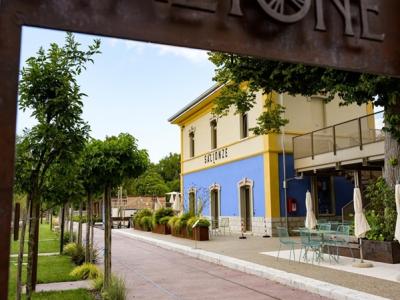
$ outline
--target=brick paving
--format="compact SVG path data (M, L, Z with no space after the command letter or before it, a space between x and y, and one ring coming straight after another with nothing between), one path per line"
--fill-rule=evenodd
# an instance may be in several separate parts
M113 241L112 248L113 256L112 260L113 264L112 268L114 273L125 278L126 285L128 289L128 299L246 299L250 300L267 299L292 299L301 300L326 299L319 296L287 287L265 279L199 260L185 255L162 249L158 247L113 233ZM102 246L102 231L96 230L95 239L98 246Z

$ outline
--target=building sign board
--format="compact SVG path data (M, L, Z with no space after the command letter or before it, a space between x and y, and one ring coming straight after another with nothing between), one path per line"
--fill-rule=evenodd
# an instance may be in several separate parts
M0 0L0 201L0 240L9 241L10 235L11 207L13 179L17 86L19 63L21 26L26 25L159 43L255 56L270 59L394 76L400 76L400 19L398 15L400 8L400 0L28 0ZM9 243L0 243L0 299L7 299L8 275Z

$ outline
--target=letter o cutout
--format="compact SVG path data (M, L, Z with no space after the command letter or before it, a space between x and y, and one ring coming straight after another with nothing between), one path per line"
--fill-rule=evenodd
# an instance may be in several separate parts
M285 23L293 23L297 22L301 20L306 16L309 11L311 7L311 0L257 0L260 5L266 13L276 20Z

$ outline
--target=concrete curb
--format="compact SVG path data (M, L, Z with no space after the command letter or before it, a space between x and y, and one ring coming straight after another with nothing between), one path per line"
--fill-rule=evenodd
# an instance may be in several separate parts
M310 292L327 298L341 300L381 300L388 299L382 297L355 290L336 285L299 275L275 269L250 262L219 254L174 243L140 235L138 235L133 232L128 232L120 230L112 230L117 233L128 236L136 240L152 244L162 248L190 256L199 259L246 273L254 275L271 280L290 287Z

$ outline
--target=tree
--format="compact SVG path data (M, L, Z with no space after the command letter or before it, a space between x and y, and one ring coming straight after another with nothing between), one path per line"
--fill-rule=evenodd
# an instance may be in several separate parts
M180 175L181 168L180 163L181 163L180 159L180 155L176 153L169 153L169 155L160 160L156 167L157 172L161 175L165 182L173 181L174 180L179 179Z
M144 172L149 164L148 153L144 150L139 150L137 146L136 139L132 136L128 134L121 134L118 136L107 137L105 141L100 141L96 140L92 141L92 147L91 151L93 164L91 166L93 174L97 174L97 178L104 190L104 209L105 213L104 248L104 286L108 288L111 278L111 190L121 185L126 178L137 177Z
M97 193L101 192L102 187L102 183L97 173L95 168L100 158L99 156L101 153L99 148L100 146L100 141L92 140L87 142L83 151L82 152L79 162L80 173L79 176L81 180L87 197L86 209L87 213L86 228L85 262L91 262L92 260L91 254L93 253L93 246L90 242L91 238L90 237L93 227L93 221L92 204L93 198Z
M329 102L337 93L341 98L344 105L355 103L359 105L371 102L376 106L384 107L385 128L385 166L384 177L389 186L393 187L400 173L399 157L400 153L400 79L368 74L336 70L327 68L306 66L299 64L286 63L222 53L209 53L209 58L216 66L216 74L214 79L221 84L226 84L220 96L216 102L215 115L225 115L230 107L236 107L236 112L243 113L253 107L255 99L255 92L260 90L267 94L273 91L295 95L311 96L317 94L326 95ZM280 117L285 108L273 102L270 99L265 102L268 109L258 118L258 126L252 130L257 134L266 134L274 132L279 132L279 128L288 122ZM247 91L242 88L241 83L246 83Z
M26 164L20 168L26 173L16 175L24 178L23 190L27 193L30 206L31 221L29 227L28 259L27 274L27 299L31 299L31 293L35 286L36 269L34 265L37 259L38 217L42 191L50 166L60 160L68 160L71 154L79 152L83 147L89 131L89 127L81 118L83 104L82 99L85 95L81 93L76 78L84 69L88 62L93 62L92 57L99 52L100 41L96 40L93 45L89 46L87 51L81 51L72 34L68 33L65 41L65 45L61 47L53 43L47 51L42 48L38 51L37 56L29 58L22 70L19 88L19 101L20 109L24 110L28 109L32 111L32 115L38 123L30 130L25 132L21 145L23 150L24 160L20 160L20 164Z
M160 174L158 174L154 169L150 169L147 171L133 182L134 188L135 196L162 196L169 192L169 188L162 178Z

